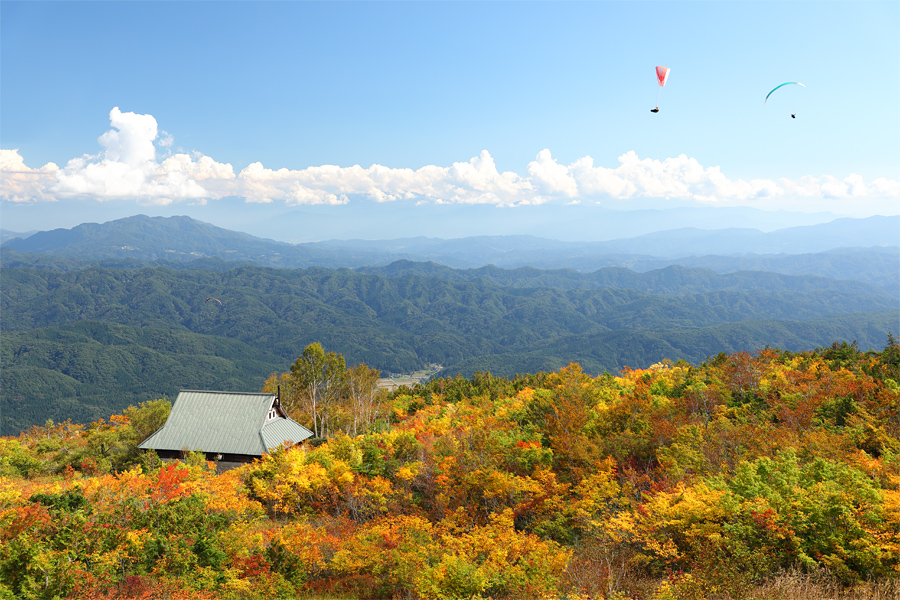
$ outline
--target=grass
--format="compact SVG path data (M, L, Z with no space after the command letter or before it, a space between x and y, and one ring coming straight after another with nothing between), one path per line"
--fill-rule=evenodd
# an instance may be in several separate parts
M882 579L877 581L860 583L851 587L844 586L841 582L825 573L786 573L775 577L754 589L747 597L756 600L900 600L900 579Z

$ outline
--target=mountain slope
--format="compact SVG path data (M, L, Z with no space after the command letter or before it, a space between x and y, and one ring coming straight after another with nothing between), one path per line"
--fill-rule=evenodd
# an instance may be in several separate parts
M162 328L129 326L91 321L82 321L74 324L22 332L4 332L2 347L2 418L0 435L9 435L35 424L43 424L45 420L88 422L120 412L126 407L165 396L173 398L180 389L260 389L264 380L281 362L267 351L231 339Z
M882 295L886 290L881 287L860 282L813 276L788 275L772 272L747 271L720 273L703 268L688 268L676 264L645 272L638 272L618 267L607 267L589 274L569 269L545 270L528 267L505 269L491 265L473 269L456 269L429 262L398 261L382 267L359 267L358 272L395 277L414 275L443 278L454 281L469 281L482 280L501 286L522 287L549 287L557 289L633 289L655 294L676 295L717 291L824 291Z
M309 251L304 248L223 229L182 216L164 218L139 215L101 224L86 223L70 229L59 229L36 233L24 239L12 239L3 246L16 251L64 256L77 256L84 259L127 258L151 261L159 259L185 261L214 256L230 260L250 261L265 264L286 263L307 266L311 264Z
M6 415L72 414L88 420L156 395L170 394L185 386L257 390L268 373L287 370L306 345L317 340L330 351L342 353L350 364L362 362L386 372L408 372L430 363L443 364L450 373L486 369L501 375L551 369L577 359L592 371L645 366L662 358L696 360L717 352L777 345L789 349L808 349L842 339L858 341L862 349L882 347L888 331L900 331L897 299L873 287L818 278L752 273L725 275L678 267L642 274L612 270L612 274L544 273L531 269L508 273L495 268L477 269L479 277L452 272L434 264L420 266L429 276L413 272L419 265L403 264L391 277L342 269L273 269L247 265L224 270L147 267L136 269L91 268L64 272L24 267L4 267L0 272L0 312L2 316L3 408Z

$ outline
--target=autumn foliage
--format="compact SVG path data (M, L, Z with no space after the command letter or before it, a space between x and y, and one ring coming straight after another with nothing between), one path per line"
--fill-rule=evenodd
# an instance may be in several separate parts
M782 587L787 576L828 587L833 597L896 597L900 584L900 351L892 337L884 351L863 353L847 343L803 354L771 350L714 357L700 365L661 363L648 368L591 376L574 363L556 372L501 379L482 373L471 379L443 379L400 390L387 399L389 419L370 424L362 435L335 434L322 444L277 448L254 463L222 473L196 455L169 464L133 452L135 424L160 407L150 406L88 426L50 424L0 441L0 598L573 598L795 598Z

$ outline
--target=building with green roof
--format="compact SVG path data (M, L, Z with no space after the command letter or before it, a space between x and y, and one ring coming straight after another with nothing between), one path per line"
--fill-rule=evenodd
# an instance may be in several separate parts
M284 443L298 443L313 436L311 431L287 417L276 394L214 391L182 390L177 397L167 420L163 426L139 445L139 449L154 450L162 459L181 458L186 452L199 450L205 453L207 460L219 462L220 468L228 468L249 462Z

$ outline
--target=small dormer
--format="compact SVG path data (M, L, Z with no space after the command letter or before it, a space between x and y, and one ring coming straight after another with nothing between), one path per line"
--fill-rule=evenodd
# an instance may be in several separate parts
M266 423L267 423L277 418L287 418L286 414L281 406L279 397L277 395L273 400L273 401L269 408L267 416Z

